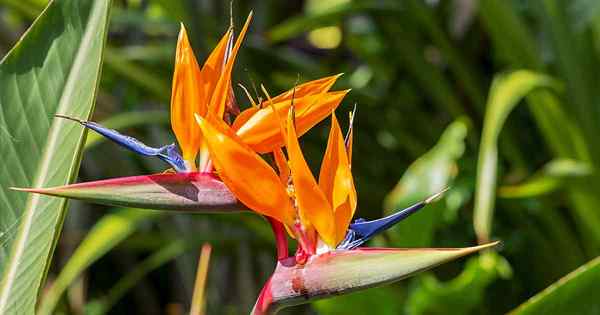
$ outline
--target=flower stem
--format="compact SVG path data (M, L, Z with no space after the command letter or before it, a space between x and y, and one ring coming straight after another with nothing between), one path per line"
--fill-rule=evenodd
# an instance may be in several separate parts
M282 223L270 217L266 217L269 222L274 233L276 243L277 255L277 259L280 260L284 259L288 257L288 244L287 239L284 228Z

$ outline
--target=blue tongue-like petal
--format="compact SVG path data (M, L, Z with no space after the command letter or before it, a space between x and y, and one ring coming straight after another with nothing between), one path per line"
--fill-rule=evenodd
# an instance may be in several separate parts
M123 147L140 155L157 157L171 165L176 172L188 172L190 170L176 148L175 144L171 144L158 148L151 147L132 137L122 134L115 130L107 128L97 123L78 119L62 115L56 115L56 117L68 119L79 123L85 127L93 130Z
M337 247L337 249L353 249L363 244L374 236L390 228L394 225L440 197L446 190L442 191L427 198L427 199L395 213L386 217L370 221L360 218L357 219L350 225L345 238Z

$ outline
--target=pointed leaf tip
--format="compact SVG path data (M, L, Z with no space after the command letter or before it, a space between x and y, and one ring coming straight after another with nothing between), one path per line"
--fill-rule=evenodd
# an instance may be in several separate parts
M69 120L76 122L77 122L83 125L84 124L88 121L84 120L78 118L72 117L65 115L59 114L55 114L55 117L61 118Z
M424 203L427 204L434 202L440 199L446 191L447 192L450 188L451 187L446 187L441 191L431 196L424 200Z

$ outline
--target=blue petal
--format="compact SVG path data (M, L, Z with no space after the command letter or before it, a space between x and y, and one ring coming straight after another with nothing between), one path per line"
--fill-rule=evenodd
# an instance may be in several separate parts
M353 249L363 244L374 236L390 228L397 223L411 215L431 202L435 200L445 192L445 190L432 196L423 201L395 213L386 217L371 221L367 221L361 218L356 219L349 227L348 231L345 238L337 247L337 249Z
M109 139L127 149L144 156L153 156L157 157L171 165L176 172L187 172L191 170L178 152L175 144L171 144L158 148L151 147L132 137L122 134L115 130L104 127L97 123L60 115L55 116L71 120L78 122L84 126L95 131L108 139Z

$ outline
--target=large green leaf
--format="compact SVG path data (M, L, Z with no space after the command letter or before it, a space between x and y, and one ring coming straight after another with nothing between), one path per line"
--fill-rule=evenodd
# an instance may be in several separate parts
M600 302L598 299L598 292L600 288L600 256L582 266L559 280L527 301L509 314L515 315L538 314L577 314L581 315L596 314L600 314Z
M0 249L0 314L33 314L39 290L44 279L56 240L61 228L66 203L64 199L18 192L9 190L10 186L27 187L37 187L63 185L72 181L76 176L80 159L80 150L83 144L84 130L79 126L54 118L55 113L88 119L92 113L101 70L103 49L105 44L110 4L109 0L57 0L50 3L24 36L0 63L0 154L3 159L0 171L0 202L2 206L0 213L1 244Z
M548 76L524 70L520 70L511 73L500 75L494 79L489 93L479 151L474 216L474 227L480 242L486 242L490 237L495 196L498 155L498 137L509 114L520 101L532 91L538 88L555 88L559 86L557 82Z

